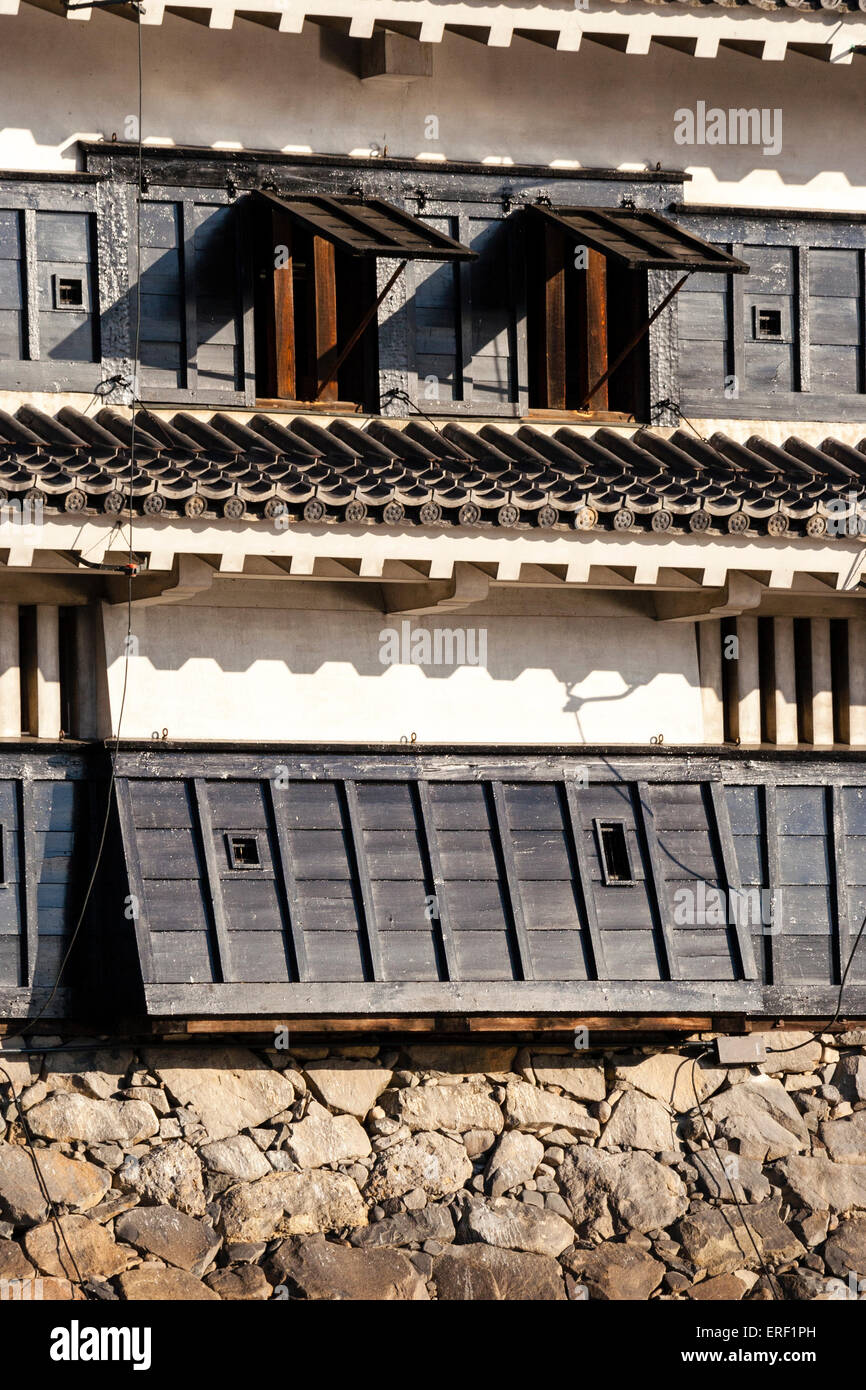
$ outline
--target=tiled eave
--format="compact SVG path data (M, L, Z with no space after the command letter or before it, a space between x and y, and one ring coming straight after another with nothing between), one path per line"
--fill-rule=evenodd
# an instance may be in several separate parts
M654 42L676 46L699 57L713 57L728 44L766 60L781 61L789 48L807 51L834 63L850 63L856 48L866 48L866 0L735 0L728 4L704 4L699 0L660 0L656 3L613 3L581 9L551 4L534 6L501 4L478 6L459 3L436 4L434 0L369 0L361 7L356 0L333 0L314 10L303 0L257 0L254 6L237 5L229 0L187 0L169 10L206 23L213 30L233 29L236 19L254 19L282 33L297 34L309 23L336 24L357 39L370 38L377 28L394 28L426 43L439 43L449 31L460 33L491 47L509 47L515 37L528 39L561 51L576 52L584 40L601 43L635 55L646 54ZM160 25L169 7L164 0L147 0L142 15L142 25ZM31 0L0 0L0 16L27 13ZM83 6L66 14L71 23L90 20L93 10ZM42 0L31 1L48 9Z
M286 534L300 527L395 532L535 534L651 534L666 545L690 537L749 537L757 544L800 537L838 543L840 508L866 508L866 436L849 444L830 435L815 445L793 432L778 445L758 432L740 442L718 429L706 439L693 430L522 424L408 421L264 413L139 411L133 428L129 414L107 408L89 415L67 406L52 416L24 404L13 415L0 410L0 501L40 503L44 515L102 516L114 523L129 513L171 527L192 521L210 527Z

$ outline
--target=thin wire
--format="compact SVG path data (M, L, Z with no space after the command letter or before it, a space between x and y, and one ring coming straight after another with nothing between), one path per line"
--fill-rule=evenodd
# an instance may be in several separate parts
M38 1183L44 1199L48 1207L59 1238L64 1245L75 1274L75 1280L81 1288L87 1300L91 1297L86 1285L74 1254L69 1244L61 1223L58 1209L49 1191L45 1178L38 1160L32 1134L13 1082L9 1073L0 1063L0 1070L3 1074L10 1089L31 1158L34 1165Z
M835 1012L825 1025L809 1034L816 1041L822 1033L826 1033L838 1019L841 1013L843 994L847 977L853 963L855 953L866 928L866 915L864 915L846 966L842 975L839 989L839 993ZM801 1043L790 1047L782 1048L765 1048L765 1052L778 1055L799 1050L805 1044Z
M137 8L138 141L138 185L136 199L136 307L133 358L132 411L130 446L128 510L127 617L122 690L111 760L111 768L104 815L95 858L80 910L49 995L39 1012L21 1032L21 1037L31 1032L45 1015L56 995L83 924L100 868L107 839L113 802L122 725L128 689L130 650L132 646L132 582L134 569L133 533L136 426L136 405L140 403L137 392L139 364L142 293L141 276L141 211L143 180L143 79L141 13Z
M769 1285L775 1301L786 1301L779 1293L745 1216L742 1205L717 1147L702 1106L695 1078L697 1063L709 1054L709 1048L705 1050L692 1060L691 1073L691 1083L696 1103L703 1123L707 1138L721 1170L724 1174L743 1226L753 1247L761 1268Z

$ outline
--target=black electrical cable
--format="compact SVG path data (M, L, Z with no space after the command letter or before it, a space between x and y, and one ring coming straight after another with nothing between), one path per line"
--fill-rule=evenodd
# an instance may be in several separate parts
M136 201L136 242L137 256L136 323L133 356L133 375L128 508L129 522L128 563L119 569L127 575L127 623L122 691L111 760L111 768L104 815L95 858L80 910L49 995L41 1009L20 1033L22 1037L33 1030L46 1013L56 995L85 918L104 853L112 807L123 716L127 695L130 653L132 642L132 579L137 570L133 549L133 514L135 463L137 389L140 352L140 334L142 297L141 280L141 209L143 178L143 78L141 12L136 8L137 21L138 139L138 185Z
M5 1077L9 1087L35 1171L40 1189L47 1206L59 1238L66 1250L75 1275L75 1280L82 1289L87 1300L89 1293L74 1254L69 1244L61 1222L57 1207L49 1191L45 1178L38 1160L32 1134L19 1098L9 1072L0 1063L0 1071Z
M847 963L841 978L837 1003L835 1011L827 1023L817 1030L806 1030L814 1040L818 1040L821 1034L827 1032L838 1019L841 1013L844 989L848 974L853 963L855 953L866 928L866 915L864 915ZM790 1047L782 1048L765 1048L765 1052L780 1055L798 1050L806 1044L800 1043Z
M724 1174L744 1228L754 1249L760 1266L768 1282L774 1301L785 1301L784 1296L779 1293L745 1216L742 1205L717 1147L705 1115L695 1079L696 1068L699 1061L711 1053L706 1049L692 1060L691 1073L691 1083L696 1102L709 1143L721 1170Z

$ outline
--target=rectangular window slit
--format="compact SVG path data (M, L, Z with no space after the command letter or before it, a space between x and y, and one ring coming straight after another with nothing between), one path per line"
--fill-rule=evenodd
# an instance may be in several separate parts
M780 339L782 335L782 313L780 309L764 308L755 305L753 309L754 319L754 338L759 339Z
M253 835L240 835L228 834L226 838L230 865L232 869L253 869L262 867L259 849L258 837Z
M80 309L84 307L84 286L82 277L66 277L55 275L54 280L54 309Z
M606 884L629 884L634 883L627 843L625 823L617 821L595 821L604 880Z

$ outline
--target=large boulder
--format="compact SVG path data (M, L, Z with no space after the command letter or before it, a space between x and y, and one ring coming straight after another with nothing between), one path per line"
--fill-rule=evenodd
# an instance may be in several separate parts
M599 1141L599 1148L624 1148L660 1152L676 1149L679 1145L673 1116L665 1104L638 1091L630 1090L621 1095Z
M809 1157L794 1155L781 1161L776 1168L785 1185L786 1194L798 1204L819 1211L842 1213L857 1209L866 1209L866 1165L834 1162L823 1154Z
M334 1110L347 1113L363 1120L384 1090L390 1085L393 1073L369 1059L350 1059L334 1057L305 1063L304 1072L313 1091L321 1102Z
M424 1277L402 1251L389 1248L358 1248L343 1246L315 1235L283 1241L269 1259L266 1266L268 1276L275 1285L285 1285L293 1296L309 1300L395 1301L425 1300L429 1297Z
M372 1170L364 1192L373 1200L378 1202L403 1195L420 1188L430 1197L440 1197L460 1190L473 1174L472 1164L463 1145L441 1134L421 1132L395 1144L380 1154Z
M760 1071L766 1074L775 1075L795 1074L811 1072L820 1066L823 1051L821 1042L809 1031L778 1030L755 1036L764 1042L768 1060L760 1064Z
M854 1113L849 1117L824 1122L820 1127L820 1135L832 1160L844 1164L866 1164L866 1109Z
M483 1129L498 1133L502 1130L504 1121L499 1105L492 1099L489 1087L478 1083L469 1082L461 1084L431 1084L415 1087L405 1087L388 1093L383 1099L385 1109L391 1116L415 1131L432 1131L441 1130L462 1133L475 1129Z
M454 1221L448 1208L441 1205L429 1205L417 1211L402 1211L354 1231L351 1237L351 1244L358 1246L401 1246L433 1240L444 1244L451 1243L455 1236Z
M212 1263L222 1242L207 1223L199 1221L166 1205L138 1207L118 1218L114 1226L117 1238L169 1264L189 1271L198 1276L204 1273Z
M130 1154L119 1171L118 1178L124 1188L138 1193L143 1202L154 1205L169 1204L192 1216L204 1215L206 1206L201 1162L195 1150L182 1140L173 1140L156 1148L139 1160Z
M736 1145L740 1154L764 1162L801 1152L810 1146L810 1135L802 1116L780 1082L774 1078L760 1075L713 1096L704 1106L705 1115L715 1123L717 1135Z
M231 1046L207 1049L207 1065L203 1065L202 1053L194 1048L165 1046L146 1049L144 1055L147 1066L159 1077L176 1101L194 1111L200 1118L210 1141L224 1139L262 1123L283 1111L293 1103L295 1093L290 1080L246 1049Z
M685 1186L677 1174L644 1152L610 1153L585 1146L575 1146L569 1150L558 1170L560 1188L579 1225L587 1224L606 1239L629 1228L641 1232L665 1228L685 1212L689 1204Z
M689 1163L697 1170L700 1187L709 1198L724 1202L741 1201L762 1201L770 1196L771 1186L758 1161L723 1149L720 1153L708 1147L689 1154Z
M866 1217L849 1217L842 1221L826 1242L823 1251L825 1264L832 1274L845 1279L852 1273L861 1278L866 1278Z
M605 1099L606 1092L604 1063L581 1055L548 1053L535 1053L531 1055L529 1066L522 1069L524 1077L540 1086L550 1086L559 1088L575 1100L597 1102Z
M177 1268L164 1268L154 1265L144 1265L137 1269L121 1274L117 1281L122 1298L128 1301L167 1301L176 1302L199 1301L219 1301L220 1295L188 1271Z
M843 1098L853 1103L866 1100L866 1055L849 1055L842 1058L837 1065L833 1077L833 1083L842 1093Z
M229 1176L241 1181L254 1181L271 1173L272 1167L252 1138L247 1135L238 1135L204 1145L197 1151L207 1170Z
M346 1163L369 1155L371 1151L369 1138L359 1121L353 1115L333 1115L314 1100L309 1107L304 1119L291 1127L285 1146L290 1157L300 1168L317 1168L333 1163Z
M545 1255L525 1253L482 1244L452 1246L434 1260L433 1275L440 1301L560 1301L566 1299L562 1271L557 1261Z
M506 1085L505 1113L508 1126L530 1131L555 1127L567 1129L581 1137L597 1137L600 1131L599 1122L589 1115L585 1107L569 1097L523 1081L512 1081Z
M646 1252L628 1243L606 1242L593 1250L576 1250L564 1260L565 1266L588 1291L591 1298L604 1301L645 1301L659 1285L665 1273L665 1265Z
M95 1099L73 1091L56 1093L29 1110L27 1120L32 1131L37 1137L60 1141L82 1141L90 1145L108 1143L132 1145L159 1133L159 1121L152 1107L145 1102L136 1100L122 1101L107 1099Z
M0 1216L14 1225L33 1225L44 1221L49 1213L32 1157L26 1148L0 1142ZM55 1204L80 1212L89 1210L100 1202L111 1185L110 1175L101 1168L89 1162L72 1160L50 1147L37 1150L39 1167L48 1192Z
M31 1278L35 1273L34 1267L26 1257L20 1246L14 1241L0 1236L0 1280Z
M523 1185L534 1177L537 1168L544 1156L544 1147L538 1139L519 1130L509 1130L500 1137L489 1157L485 1172L485 1179L490 1196L497 1197L512 1189Z
M721 1207L697 1201L679 1222L678 1238L688 1259L699 1269L705 1269L709 1275L722 1275L738 1269L757 1267L763 1263L773 1266L787 1263L806 1254L806 1250L786 1224L782 1222L775 1206L770 1203L740 1207Z
M695 1090L702 1101L719 1089L726 1079L726 1071L696 1060L692 1055L670 1052L662 1052L645 1056L627 1056L616 1059L612 1070L615 1082L623 1082L670 1107L677 1113L687 1112L696 1105Z
M312 1234L366 1225L367 1213L357 1185L349 1176L327 1170L310 1170L301 1173L275 1172L253 1183L237 1185L229 1189L222 1201L221 1228L227 1240L235 1242L251 1242L271 1239L274 1235Z
M32 1228L24 1235L24 1245L27 1256L42 1274L73 1280L95 1277L105 1279L114 1276L126 1267L128 1252L120 1247L107 1227L83 1215L68 1215Z
M116 1047L106 1047L95 1050L74 1048L46 1054L46 1081L50 1091L75 1091L95 1099L107 1099L117 1092L133 1063L133 1048L121 1045Z
M574 1242L574 1230L565 1219L553 1212L503 1197L487 1202L482 1199L471 1199L467 1202L458 1225L458 1239L465 1243L480 1242L508 1249L557 1257Z

